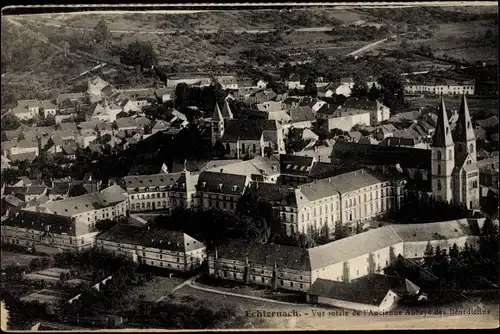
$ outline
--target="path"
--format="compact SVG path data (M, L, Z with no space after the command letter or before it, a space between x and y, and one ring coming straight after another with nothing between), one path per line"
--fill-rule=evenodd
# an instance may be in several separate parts
M186 284L188 285L188 286L196 290L204 291L223 295L236 297L241 298L251 299L261 301L280 304L285 305L297 307L304 306L303 304L292 303L274 300L266 298L260 297L250 296L242 294L235 293L217 290L216 289L201 287L197 285L196 286L195 280L197 279L195 279ZM306 305L309 307L310 307L310 305Z
M201 275L202 274L198 274L186 280L182 283L172 289L169 294L163 296L159 298L156 302L159 302L165 298L170 294L187 285L191 286L191 284L193 284L195 280L199 278Z

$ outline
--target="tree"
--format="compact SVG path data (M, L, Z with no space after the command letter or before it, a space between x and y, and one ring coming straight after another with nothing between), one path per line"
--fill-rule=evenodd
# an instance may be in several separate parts
M356 77L354 86L352 90L351 96L359 98L366 98L368 94L368 87L366 81L359 77Z
M113 219L102 219L104 220L100 220L95 223L95 229L100 232L106 231L110 229L115 226L118 222L117 220Z
M101 43L106 42L109 38L111 34L109 29L104 19L101 19L97 24L94 29L94 39L95 39L97 43Z
M374 101L378 100L380 97L381 93L379 89L374 85L376 84L372 84L372 85L369 90L367 96L369 100Z
M6 131L18 129L21 124L18 118L9 112L8 114L4 114L4 115L1 119L1 127L2 131Z
M223 158L226 154L226 150L224 146L220 141L216 141L215 146L214 144L214 149L215 155L219 158Z
M287 88L283 83L279 82L272 81L268 83L267 88L268 88L272 89L274 93L279 94L283 94L287 92Z
M389 70L389 71L384 72L378 81L382 88L383 104L395 111L398 112L402 111L404 107L404 86L402 82L401 77L399 74Z
M157 57L153 47L152 43L148 41L141 41L137 40L127 45L129 46L119 52L121 62L125 64L133 66L137 66L148 69L152 67L157 65Z
M432 264L434 260L434 251L433 247L429 241L424 252L424 262L427 267L430 267Z
M315 82L313 78L309 77L306 82L304 90L307 95L314 95L314 97L317 93L317 88Z
M458 259L459 251L458 247L456 243L455 242L451 248L450 247L449 254L450 258L456 259L457 257Z

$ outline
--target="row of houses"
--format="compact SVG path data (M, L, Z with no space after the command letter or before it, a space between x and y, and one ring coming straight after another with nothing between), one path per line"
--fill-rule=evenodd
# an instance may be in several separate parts
M458 80L442 78L438 79L432 78L425 80L413 80L407 79L404 83L404 90L405 94L416 94L433 95L437 96L442 95L474 95L475 91L475 80Z

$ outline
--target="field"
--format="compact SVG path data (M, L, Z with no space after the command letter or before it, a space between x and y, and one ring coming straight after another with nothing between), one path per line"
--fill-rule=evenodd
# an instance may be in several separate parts
M428 39L421 39L417 38L407 39L409 47L417 47L420 45L429 45L435 55L441 57L445 54L451 58L475 62L476 60L487 61L495 60L498 58L497 47L484 40L484 36L488 30L496 31L497 36L498 27L493 20L482 20L478 21L468 22L444 23L438 25L439 29L435 31L433 37ZM386 42L377 49L381 50L389 50L400 49L400 40Z
M147 282L142 286L135 287L131 287L129 293L130 298L133 299L142 300L151 302L156 301L162 297L169 294L173 289L184 281L183 279L174 277L167 277L157 276L151 280Z
M473 119L481 119L486 118L492 115L498 115L499 101L498 99L476 99L470 98L467 100L470 113ZM409 100L409 101L414 109L422 108L436 109L439 103L439 97L432 97L418 98ZM448 110L456 110L460 107L461 99L460 97L444 97L445 104Z
M1 267L3 268L9 265L14 265L27 266L33 259L38 258L42 258L43 256L34 255L28 254L18 253L7 251L3 251L2 249L1 254Z

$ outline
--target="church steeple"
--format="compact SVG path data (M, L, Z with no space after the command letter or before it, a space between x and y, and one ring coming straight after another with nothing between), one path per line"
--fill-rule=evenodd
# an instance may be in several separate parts
M212 145L213 145L222 138L222 137L224 133L224 119L218 104L216 101L214 111L211 122L212 136Z
M452 136L448 118L446 108L443 97L441 95L441 100L438 113L438 117L435 132L433 138L432 147L446 147L451 146L454 144Z
M453 199L452 184L452 176L455 165L454 152L454 144L444 101L442 96L438 113L438 118L431 148L431 173L432 191L437 197L445 201L450 201Z
M223 117L219 106L217 102L215 104L214 112L212 116L212 120L213 122L218 121L222 121L223 119Z
M456 145L456 154L457 158L464 159L469 153L476 161L476 140L475 136L465 95L463 95L459 111L458 119L456 125L453 137Z
M222 111L222 115L224 119L233 119L233 114L230 107L229 102L230 101L226 98L224 101L224 105Z

